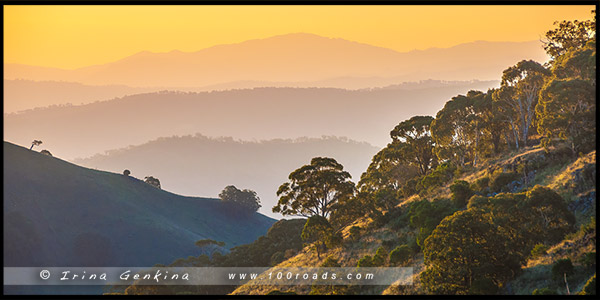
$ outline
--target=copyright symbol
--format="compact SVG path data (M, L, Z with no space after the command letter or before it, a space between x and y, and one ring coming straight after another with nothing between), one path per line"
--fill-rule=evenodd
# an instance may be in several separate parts
M42 270L40 273L40 278L44 280L45 280L49 279L50 275L50 272L47 270Z

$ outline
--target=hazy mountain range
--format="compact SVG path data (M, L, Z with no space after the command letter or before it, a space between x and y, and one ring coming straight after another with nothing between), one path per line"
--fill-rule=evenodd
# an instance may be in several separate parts
M354 86L358 88L366 86L353 78L381 78L388 81L392 77L397 81L416 81L430 78L448 80L497 79L503 70L523 59L532 59L543 62L547 57L539 41L519 42L494 42L478 41L447 48L435 48L402 52L337 38L329 38L307 33L294 33L262 39L250 40L235 44L219 45L193 52L172 51L167 53L155 53L144 51L114 62L71 70L14 64L4 64L4 79L26 79L38 81L65 81L96 85L126 85L134 87L199 87L249 81L268 82L306 82L334 80L347 89ZM384 85L371 80L371 85L378 86ZM339 82L341 78L351 78L346 82Z
M142 178L149 175L159 178L164 189L185 195L216 197L226 185L233 185L241 189L254 189L260 198L263 206L260 212L278 218L282 216L272 214L271 209L276 203L276 192L279 186L288 180L289 173L303 165L310 163L311 158L319 156L332 157L339 161L353 176L353 181L358 181L362 172L366 170L373 156L379 149L371 145L350 140L331 137L285 140L281 139L258 142L239 141L228 138L216 139L198 135L192 136L161 138L141 145L110 151L102 155L96 155L90 158L74 160L79 165L115 172L121 172L125 169L129 169L133 175Z
M433 87L425 82L426 88L396 89L374 89L353 91L329 88L263 88L197 93L167 92L140 94L84 105L38 109L16 114L4 114L4 140L28 147L33 139L43 140L42 146L58 157L68 160L87 157L112 149L141 144L153 139L175 135L201 134L214 137L225 136L246 140L262 139L332 136L345 136L354 140L367 142L375 146L382 147L389 143L389 131L401 121L415 115L434 115L452 97L460 93L464 94L471 89L486 90L497 83L485 81L443 84Z
M14 113L41 107L86 104L135 94L157 92L166 90L192 92L222 91L234 89L249 89L259 87L328 87L348 89L354 88L367 89L400 89L407 90L429 88L434 88L483 83L488 82L498 86L499 81L487 81L483 82L473 81L457 81L423 80L416 82L401 82L394 78L387 78L374 77L370 78L345 77L330 80L303 82L290 82L240 81L223 84L200 87L155 87L139 88L122 85L89 85L73 82L49 81L37 81L20 79L12 80L4 79L4 113Z

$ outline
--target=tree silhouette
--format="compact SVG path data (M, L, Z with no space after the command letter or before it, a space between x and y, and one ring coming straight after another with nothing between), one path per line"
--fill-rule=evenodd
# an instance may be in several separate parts
M222 192L218 195L223 202L235 204L237 206L249 212L255 212L261 207L260 200L256 192L248 189L240 190L235 187L235 186L231 185L224 188Z
M40 152L40 153L45 155L53 157L51 156L53 156L50 151L49 151L45 149L41 151Z
M127 169L126 168L123 172L124 177L125 176L128 176L132 173Z
M146 176L144 181L149 184L160 189L161 188L160 181L158 179L151 176Z
M36 140L32 141L32 145L31 145L30 149L31 151L34 146L38 146L42 144L42 141L40 140Z

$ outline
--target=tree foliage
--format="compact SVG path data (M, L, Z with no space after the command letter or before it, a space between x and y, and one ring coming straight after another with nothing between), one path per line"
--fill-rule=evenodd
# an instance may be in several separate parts
M463 180L456 180L451 186L450 184L450 189L452 193L451 199L454 204L457 208L461 208L466 206L468 199L473 195L473 191L472 191L468 182Z
M412 252L411 248L407 245L401 245L392 250L389 255L389 261L392 266L396 266L401 265L405 263L409 260L412 253Z
M219 198L225 203L233 204L235 206L247 212L256 212L261 206L260 202L260 198L257 196L256 192L248 189L240 190L231 184L230 186L225 187L219 195Z
M433 152L434 145L430 130L430 126L434 118L430 116L416 116L398 124L389 134L394 142L401 142L403 146L399 148L403 160L409 164L417 167L419 174L424 175L436 164L436 158Z
M31 144L30 151L34 146L38 146L42 144L43 142L40 140L36 140L32 141L32 146Z
M449 217L445 218L425 241L423 250L425 262L428 267L421 275L421 280L426 289L437 294L468 294L477 279L487 279L497 286L512 277L520 268L519 259L508 248L505 233L498 231L496 226L490 222L484 211L475 209L471 209L464 211L460 211Z
M562 197L549 188L537 186L526 192L513 194L502 193L492 197L474 196L469 202L468 209L444 218L423 244L423 252L428 269L423 273L421 280L427 289L435 293L463 294L479 292L482 286L492 287L487 284L474 288L475 279L485 279L491 281L498 287L502 286L506 281L514 277L529 256L534 246L539 243L552 244L562 240L567 233L572 231L575 220L574 216L568 209Z
M596 113L596 86L595 82L596 48L595 41L590 41L585 47L567 52L560 57L554 65L553 76L546 84L541 93L540 101L536 109L536 113L539 120L538 133L544 137L543 145L547 147L556 139L566 141L570 147L574 155L581 151L585 152L589 151L595 147Z
M146 183L160 189L161 187L160 180L152 176L146 176L144 180Z
M52 157L53 156L50 151L49 151L45 149L39 152L42 154L45 155Z
M328 218L337 203L354 195L355 188L354 183L350 181L351 175L347 172L343 170L343 166L333 158L319 157L314 157L309 165L305 165L294 171L289 176L290 181L280 185L276 195L280 197L277 205L273 207L272 211L276 213L280 213L284 215L296 215L308 217L313 215L317 215Z
M572 21L563 21L553 23L557 27L545 33L545 39L543 40L544 48L549 55L555 59L565 54L566 52L579 49L585 46L588 41L596 38L596 33L595 10L593 12L593 17L589 20L580 21L576 20Z
M313 216L309 217L302 231L301 237L303 241L310 243L314 243L314 247L317 253L317 256L320 260L320 254L327 250L328 247L334 247L340 243L340 237L336 231L334 231L332 227L326 218L322 216L318 215Z
M437 199L431 202L425 199L415 202L411 205L408 213L411 226L419 230L416 239L417 244L422 248L426 239L441 221L445 217L454 213L456 209L448 199Z

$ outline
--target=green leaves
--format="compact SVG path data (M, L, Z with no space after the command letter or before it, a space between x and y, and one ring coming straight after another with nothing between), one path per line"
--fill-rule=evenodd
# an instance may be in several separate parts
M336 203L342 201L346 200L354 195L355 189L354 183L350 181L351 175L347 172L343 170L343 166L334 159L325 157L314 157L309 165L305 165L292 172L289 176L290 181L283 184L279 187L277 194L280 198L278 204L273 208L273 212L277 212L286 215L294 215L307 216L318 215L327 219L334 209Z
M455 294L480 293L484 291L492 291L514 276L537 243L553 244L562 239L572 228L575 220L561 196L549 188L537 186L525 193L511 194L501 194L488 198L478 196L471 199L467 210L458 212L443 219L426 240L422 248L427 269L421 276L421 281L429 291L436 293ZM411 222L423 222L428 219L415 217ZM424 206L421 210L426 211Z
M415 116L408 120L402 122L395 127L390 133L393 142L401 142L404 146L399 149L401 152L401 157L409 164L414 165L418 168L420 175L425 175L436 161L432 151L434 146L433 140L431 137L430 126L434 118L430 116Z

